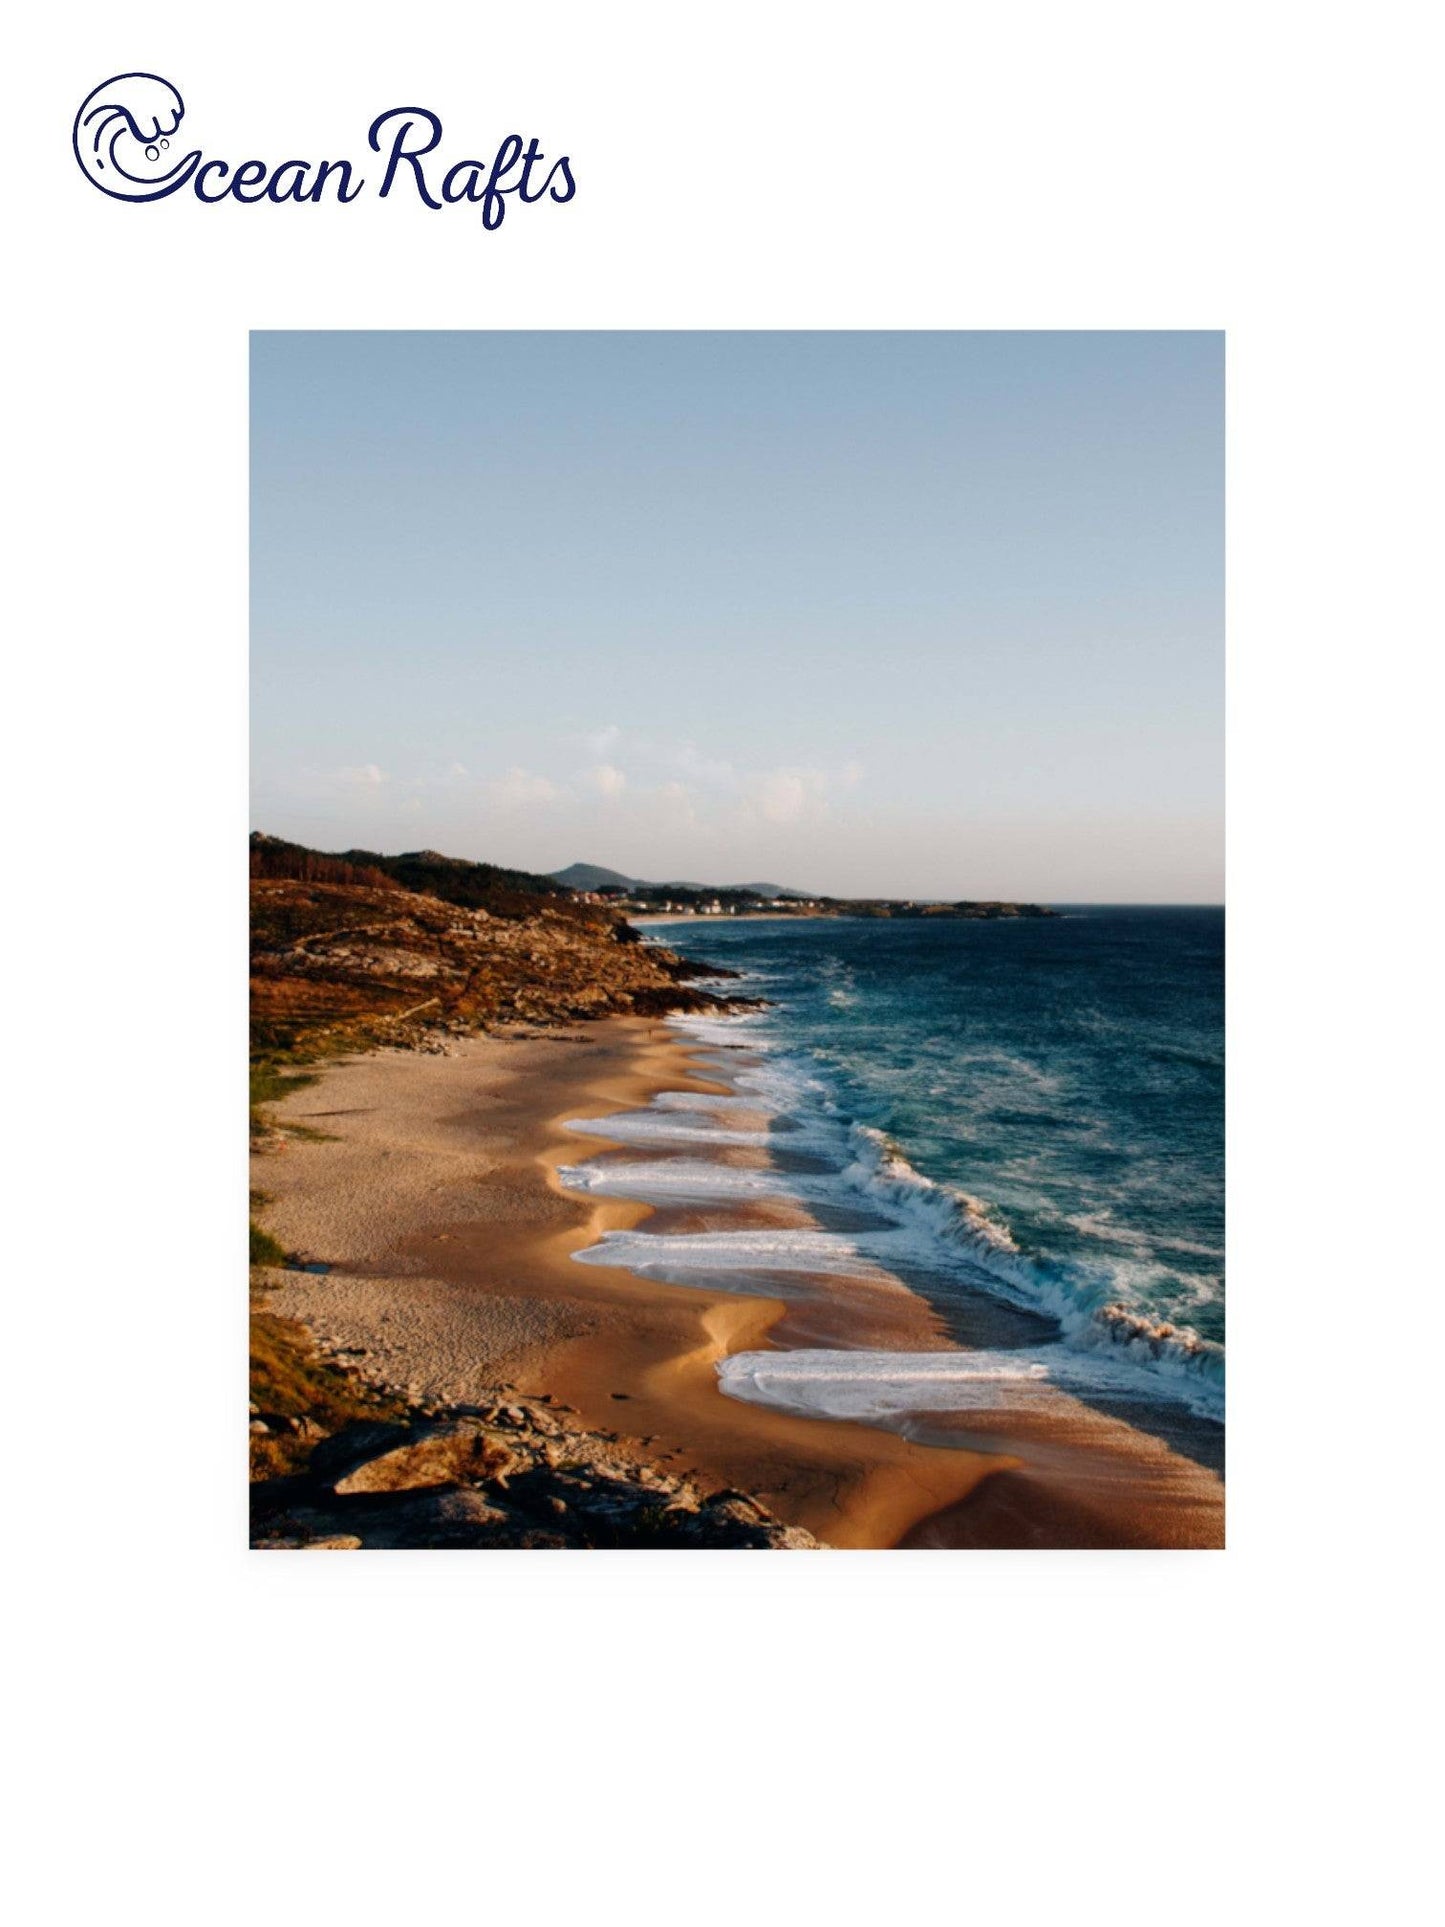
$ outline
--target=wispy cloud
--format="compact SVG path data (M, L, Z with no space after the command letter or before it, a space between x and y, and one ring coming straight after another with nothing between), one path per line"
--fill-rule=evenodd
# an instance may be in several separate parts
M484 784L487 800L499 811L507 812L554 803L561 794L557 785L543 775L515 767Z
M591 756L598 760L606 759L613 753L621 738L622 732L616 724L606 724L595 731L583 735L582 741Z
M558 785L558 795L566 795L575 784L584 797L595 793L638 812L665 806L673 820L724 827L744 823L784 826L816 821L826 816L832 798L857 786L863 775L857 762L835 769L796 766L760 767L704 751L691 738L662 740L609 724L572 741L583 744L594 761Z
M593 788L603 797L616 798L621 796L627 785L626 774L613 764L603 763L595 766L588 772L587 779Z
M796 824L806 818L817 818L826 813L828 779L823 771L778 769L763 773L749 780L745 789L746 806L767 822L778 825Z
M836 767L757 764L703 751L692 738L660 738L607 723L588 734L571 734L534 746L531 762L499 770L472 756L466 761L440 758L429 768L390 772L374 761L307 771L284 787L288 796L341 813L347 823L367 824L369 835L382 835L386 821L421 818L438 824L437 834L456 834L456 825L481 826L490 818L515 819L544 811L555 830L572 820L581 831L603 807L614 832L630 835L685 828L709 840L754 832L813 826L825 820L834 804L862 780L856 762Z

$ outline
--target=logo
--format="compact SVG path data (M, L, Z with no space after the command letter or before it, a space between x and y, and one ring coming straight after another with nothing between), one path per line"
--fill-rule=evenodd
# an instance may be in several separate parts
M158 201L188 186L205 205L230 200L246 205L332 202L347 207L368 191L368 177L350 159L284 160L274 166L258 158L234 163L192 150L181 155L179 131L186 110L178 89L158 75L131 72L105 81L86 97L77 113L72 136L76 160L88 182L114 199L135 202ZM379 158L374 197L413 199L431 212L455 206L478 207L485 230L500 228L511 196L521 206L545 200L564 205L576 196L576 180L568 155L549 162L538 140L511 133L503 137L488 160L460 158L447 164L440 153L444 130L440 117L423 107L395 107L376 115L366 131L367 148Z
M178 132L185 109L179 92L156 74L132 73L112 78L93 90L78 110L73 131L73 145L78 163L91 183L114 198L135 201L157 200L176 192L189 179L201 157L198 151L174 158L170 138Z

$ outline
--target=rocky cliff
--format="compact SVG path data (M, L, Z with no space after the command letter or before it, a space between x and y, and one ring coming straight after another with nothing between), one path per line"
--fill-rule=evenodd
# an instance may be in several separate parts
M540 897L506 915L454 903L395 884L376 885L262 878L251 882L251 974L253 1043L259 1051L295 1049L319 1041L408 1043L427 1031L468 1030L516 1019L548 1025L618 1012L637 1014L716 1007L723 1000L694 986L693 978L726 975L638 941L629 926L603 910L585 916L572 904Z

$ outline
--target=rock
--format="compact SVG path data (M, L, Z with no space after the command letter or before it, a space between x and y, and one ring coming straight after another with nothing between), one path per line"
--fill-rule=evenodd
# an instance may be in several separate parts
M348 1519L368 1547L460 1549L507 1548L528 1543L535 1524L475 1488L462 1487L377 1495L348 1502ZM350 1508L366 1508L367 1517L350 1520ZM567 1542L549 1533L548 1540L561 1546Z
M265 1549L309 1549L343 1541L346 1549L461 1548L516 1545L531 1528L531 1521L519 1519L472 1488L360 1495L326 1504L292 1506L257 1536L257 1545Z
M725 1489L712 1495L707 1504L707 1510L715 1517L750 1524L769 1518L767 1511L758 1501L735 1489Z
M707 1518L716 1524L734 1524L745 1527L753 1527L760 1523L761 1515L756 1509L731 1501L721 1505L711 1501L701 1510Z
M334 1482L338 1495L406 1490L479 1483L506 1478L518 1463L515 1453L491 1431L476 1421L463 1419L414 1428L410 1436L351 1469Z
M784 1526L775 1522L772 1526L766 1543L772 1549L815 1550L826 1549L822 1542L804 1528Z
M512 1516L505 1507L499 1506L479 1492L471 1489L427 1491L405 1504L404 1512L412 1528L449 1538L483 1530L490 1531L513 1522Z
M481 1392L482 1404L413 1410L404 1422L357 1421L328 1437L315 1418L252 1414L252 1433L286 1432L308 1446L286 1480L263 1480L253 1489L254 1545L268 1549L537 1548L814 1548L820 1543L801 1529L783 1526L753 1497L732 1487L704 1497L681 1470L631 1460L608 1448L618 1434L586 1430L557 1403L500 1403L515 1387Z
M356 1421L344 1427L317 1445L310 1458L310 1473L329 1479L339 1479L368 1460L376 1458L410 1438L408 1426L386 1421Z

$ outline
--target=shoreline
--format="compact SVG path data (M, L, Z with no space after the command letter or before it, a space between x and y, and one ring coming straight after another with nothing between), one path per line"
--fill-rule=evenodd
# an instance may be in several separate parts
M890 1547L967 1501L985 1480L1016 1463L1010 1455L921 1443L865 1425L759 1409L722 1396L713 1366L726 1352L764 1348L789 1309L782 1300L662 1284L613 1266L575 1264L571 1255L608 1229L631 1229L654 1214L649 1205L580 1195L562 1188L557 1168L620 1146L604 1132L607 1114L642 1107L661 1090L728 1091L693 1062L697 1052L652 1018L610 1017L576 1030L460 1038L441 1056L386 1050L320 1067L316 1082L272 1107L278 1126L326 1131L325 1139L291 1139L253 1162L254 1180L271 1194L267 1223L288 1248L333 1269L276 1273L268 1307L300 1322L368 1378L413 1399L465 1400L469 1391L502 1380L524 1395L558 1400L641 1469L688 1474L701 1491L739 1490L758 1499L779 1519L841 1549ZM596 1135L565 1130L567 1119L596 1119Z
M989 1349L1020 1315L990 1296L946 1312L902 1280L779 1277L777 1298L712 1283L666 1283L621 1266L573 1258L610 1231L734 1231L809 1223L797 1202L655 1204L562 1186L560 1166L638 1155L606 1122L669 1091L737 1099L723 1053L747 1048L685 1040L663 1018L614 1016L573 1029L519 1030L450 1040L436 1052L384 1050L321 1067L315 1083L273 1107L278 1124L308 1133L256 1164L273 1231L321 1269L274 1273L270 1308L307 1326L326 1351L413 1408L465 1408L496 1389L557 1403L640 1479L682 1476L701 1493L744 1493L777 1520L835 1548L1219 1548L1224 1544L1223 1433L1164 1410L1067 1395L904 1417L898 1425L725 1396L715 1366L730 1353L868 1347L897 1352Z

